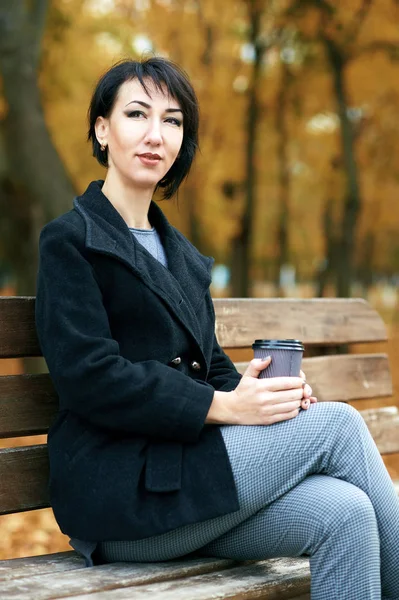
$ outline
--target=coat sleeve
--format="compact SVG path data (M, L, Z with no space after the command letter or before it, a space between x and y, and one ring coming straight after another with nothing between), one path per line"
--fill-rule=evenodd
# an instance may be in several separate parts
M214 340L211 363L207 381L215 390L222 391L230 391L236 388L242 376L239 374L230 358L226 355L218 343L215 335Z
M230 391L236 388L242 376L238 372L233 363L220 346L217 339L216 334L214 334L212 353L209 373L208 374L207 381L216 391ZM213 301L208 290L208 301L213 313L213 318L215 321L215 312L213 306Z
M132 363L120 355L118 342L111 335L108 318L93 268L85 255L85 247L81 240L82 235L69 223L61 222L59 218L43 228L40 240L40 257L36 304L36 326L40 345L48 366L49 372L59 397L60 410L69 410L97 426L111 430L138 434L162 439L191 442L197 440L212 402L214 391L211 385L197 382L186 375L156 360Z

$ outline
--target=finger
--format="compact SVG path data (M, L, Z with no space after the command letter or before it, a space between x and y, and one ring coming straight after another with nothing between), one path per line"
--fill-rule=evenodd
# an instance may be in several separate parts
M317 403L318 401L317 397L310 396L312 397L309 398L311 404L312 403Z
M285 390L280 390L272 393L272 396L270 393L265 395L267 400L267 404L277 404L288 403L294 401L302 401L303 397L303 393L302 388L295 388L297 389Z
M271 357L267 357L266 359L252 359L247 368L243 376L253 377L258 378L261 371L269 366L271 361Z
M310 404L310 400L308 399L303 399L301 402L301 407L306 410L309 408Z
M306 376L305 374L301 369L300 372L299 376L306 381Z
M312 395L312 389L310 385L306 384L305 385L303 391L303 396L306 400L306 398L310 398Z
M296 417L299 413L299 409L295 409L289 412L276 414L269 418L269 424L277 423L278 422L291 419Z
M272 377L261 380L262 386L263 391L277 391L297 389L299 388L302 389L303 383L303 379L299 377Z
M284 403L278 403L280 404L274 406L272 410L273 411L268 411L270 415L271 414L282 414L288 412L290 412L296 409L300 410L301 406L301 400L293 400L295 401L291 401Z

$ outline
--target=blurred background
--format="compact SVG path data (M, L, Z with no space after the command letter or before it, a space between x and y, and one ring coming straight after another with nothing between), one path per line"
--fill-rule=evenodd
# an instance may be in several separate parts
M385 402L399 405L399 203L399 4L398 0L95 0L0 0L0 295L34 295L39 233L45 223L71 208L74 195L83 192L91 180L104 178L104 170L97 164L86 141L86 113L93 88L100 75L119 59L155 53L175 60L188 72L197 92L201 108L200 151L190 175L175 200L160 203L168 218L204 253L215 257L212 289L214 297L277 296L289 297L348 296L365 297L378 310L387 324L395 397ZM67 548L67 540L57 530L50 510L0 517L0 558L43 553ZM0 374L22 373L24 366L19 361L0 361ZM386 463L393 477L399 478L399 456L391 456Z

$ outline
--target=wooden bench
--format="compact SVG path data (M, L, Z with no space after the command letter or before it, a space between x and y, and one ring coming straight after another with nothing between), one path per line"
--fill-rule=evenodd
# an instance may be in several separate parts
M73 598L77 600L137 599L150 597L156 600L199 600L237 598L249 600L255 598L302 599L309 598L310 582L308 559L276 559L257 562L238 563L232 560L190 559L153 564L113 564L86 569L81 558L74 551L49 555L0 561L0 599L5 600L40 600L60 598ZM364 300L328 299L295 300L287 299L230 299L215 301L218 341L227 351L248 348L256 337L302 339L313 355L323 346L336 349L355 343L386 341L386 329L380 317ZM320 401L350 401L392 396L392 387L387 354L337 354L304 358L303 368ZM57 408L57 399L48 374L0 376L0 437L9 438L46 433ZM47 490L48 463L45 445L0 449L0 514L38 509L49 506ZM0 301L0 358L40 356L34 325L34 298L2 297ZM399 452L399 419L397 406L361 411L382 454ZM246 363L236 363L242 373ZM246 349L246 359L253 355Z

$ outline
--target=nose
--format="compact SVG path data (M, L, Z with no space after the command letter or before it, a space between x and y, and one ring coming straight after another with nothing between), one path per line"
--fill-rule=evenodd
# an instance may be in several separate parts
M146 132L145 141L148 145L158 146L162 143L161 124L159 120L155 119L148 119L148 128Z

